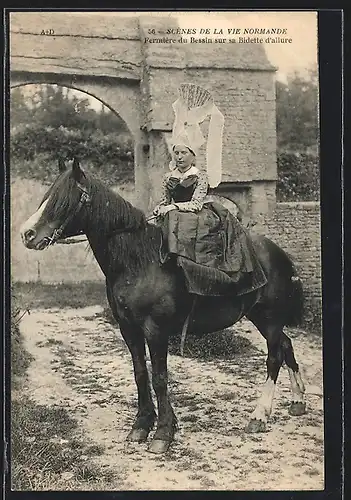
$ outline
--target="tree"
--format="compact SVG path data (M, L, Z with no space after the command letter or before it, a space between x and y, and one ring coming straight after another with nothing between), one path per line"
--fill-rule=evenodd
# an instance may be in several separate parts
M51 127L55 129L63 126L70 129L82 129L86 123L92 121L96 118L94 110L90 109L90 104L88 99L84 98L79 98L75 95L71 93L69 89L63 87L51 85L41 85L31 98L31 106L33 110L33 122L43 127ZM90 120L86 120L89 116Z
M70 130L77 130L85 132L88 135L99 129L105 133L126 134L128 130L123 120L115 113L102 105L100 110L92 108L89 99L80 94L75 93L72 89L55 85L44 84L46 85L38 85L36 91L25 96L20 87L15 88L11 94L11 125L15 126L27 124L31 124L34 127L50 127L56 129L64 127Z
M22 87L19 86L14 88L11 93L10 108L10 124L11 128L20 125L25 125L31 123L32 119L32 114L30 109L26 103L26 101L22 91Z
M277 81L276 86L276 104L277 134L278 150L283 151L290 151L303 153L311 149L316 150L319 142L318 101L318 74L316 68L311 68L306 76L296 73L288 76L287 83Z
M319 159L318 155L319 135L318 104L318 74L316 68L311 68L306 76L296 73L288 76L287 83L276 81L276 108L278 153L277 158L278 167L277 200L282 201L311 201L319 199Z
M89 99L78 94L71 89L54 85L41 85L36 87L34 92L22 92L20 87L11 93L11 141L10 148L12 173L27 178L34 178L50 182L56 174L57 157L69 159L77 157L86 162L86 168L111 185L134 181L133 156L133 141L125 124L119 116L103 105L99 108L92 107Z

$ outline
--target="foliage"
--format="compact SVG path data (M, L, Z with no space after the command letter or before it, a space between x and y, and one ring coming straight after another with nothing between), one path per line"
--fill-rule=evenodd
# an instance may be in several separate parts
M46 155L40 154L32 161L27 161L14 158L11 159L11 175L16 179L36 180L45 185L51 185L58 175L58 162L48 159ZM117 186L122 189L133 182L133 175L132 166L123 162L119 168L114 164L106 164L100 167L96 167L91 163L82 161L81 165L85 172L91 173L94 177L98 179L108 186L113 187Z
M316 151L318 146L319 136L318 107L318 74L316 68L309 69L308 76L303 76L297 73L288 76L287 83L276 81L276 103L277 135L278 151L291 151L304 153L310 149Z
M134 166L130 140L120 146L113 135L103 136L101 131L97 131L90 139L83 137L81 132L64 129L42 129L37 130L27 127L12 135L10 150L11 158L11 171L12 175L30 179L36 179L46 183L51 183L56 177L58 173L57 165L59 156L68 159L75 157L79 158L82 163L83 168L94 173L97 177L111 185L122 184L134 181Z
M88 100L79 98L68 89L53 85L42 85L34 94L25 95L20 86L14 89L11 95L11 142L10 149L12 174L27 178L33 178L46 182L51 183L58 173L56 167L59 156L65 159L79 158L82 162L86 161L93 172L100 172L102 180L107 180L109 184L132 182L134 178L133 143L126 126L119 116L112 112L102 105L100 111L91 108Z
M278 154L278 171L277 194L277 201L319 201L319 158L313 154L285 153Z
M319 197L319 159L318 155L319 137L318 108L318 74L316 68L311 68L306 76L296 73L288 76L286 84L280 81L276 81L276 104L278 163L277 201L317 201Z
M95 131L93 135L84 130L72 129L61 126L58 128L38 124L17 127L13 132L11 138L11 156L30 160L34 160L36 155L42 153L47 154L49 158L56 158L59 156L65 158L79 157L81 159L89 158L92 163L99 165L116 161L129 161L132 157L132 142L123 136L124 143L121 144L116 142L116 136L113 134L105 134L99 129Z
M116 135L129 133L123 120L116 114L112 112L101 103L101 107L99 111L95 109L91 108L89 100L77 95L70 88L47 84L35 86L35 92L28 92L24 87L17 87L12 91L10 106L11 128L20 125L28 125L39 124L44 127L51 127L56 129L63 126L69 129L83 130L92 132L96 130L100 130L104 133L113 133Z
M30 354L25 350L23 343L23 337L19 328L19 324L22 314L19 304L19 300L12 284L11 289L11 376L12 374L11 381L13 387L17 387L19 383L19 379L24 375L29 365L32 358Z

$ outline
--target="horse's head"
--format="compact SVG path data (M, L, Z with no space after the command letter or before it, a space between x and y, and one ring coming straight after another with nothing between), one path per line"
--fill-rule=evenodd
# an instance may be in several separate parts
M67 169L63 160L59 160L59 168L60 174L45 195L37 210L22 226L20 230L22 240L25 246L30 249L41 250L54 243L59 239L77 235L84 231L84 218L82 213L82 209L85 204L89 202L89 197L87 185L87 180L84 173L80 167L79 162L75 159L73 162L72 167Z

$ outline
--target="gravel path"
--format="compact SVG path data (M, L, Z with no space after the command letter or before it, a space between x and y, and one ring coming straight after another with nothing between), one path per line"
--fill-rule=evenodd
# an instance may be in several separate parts
M136 412L136 394L130 357L118 331L101 316L101 308L97 306L81 309L69 309L33 310L21 320L21 328L28 350L35 358L29 368L27 394L41 404L58 404L68 409L91 439L98 445L104 446L105 452L96 459L102 467L115 473L108 490L320 490L324 488L322 348L320 339L297 330L289 331L306 386L307 413L300 417L291 417L288 413L290 398L288 371L283 367L278 381L273 413L268 426L268 432L263 434L245 434L244 429L265 378L266 345L263 339L252 324L244 320L233 328L234 335L247 340L248 348L231 360L216 359L210 362L174 355L169 356L170 390L171 396L180 427L173 445L165 456L152 455L146 451L146 444L126 444L125 439Z

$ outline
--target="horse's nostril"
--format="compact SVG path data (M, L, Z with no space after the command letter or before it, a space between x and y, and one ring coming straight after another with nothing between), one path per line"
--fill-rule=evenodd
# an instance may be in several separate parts
M24 237L26 241L30 241L34 239L36 235L36 231L33 229L29 229L24 233Z

